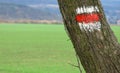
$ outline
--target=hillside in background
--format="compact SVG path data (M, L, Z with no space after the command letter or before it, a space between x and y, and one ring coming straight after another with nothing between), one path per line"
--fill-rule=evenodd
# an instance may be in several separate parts
M57 4L57 0L0 0L1 3L11 3L18 4L25 5L38 4Z
M102 5L103 3L104 10L106 14L107 20L108 18L109 23L113 24L117 24L117 20L118 22L120 19L120 0L102 0ZM120 24L119 22L118 24Z
M23 19L38 20L53 20L60 21L62 20L58 5L57 0L0 0L0 19L14 19L12 20L16 19L15 20L19 19ZM102 4L104 8L104 10L106 14L106 16L108 20L111 24L116 24L119 19L120 21L120 0L101 0L102 2Z
M0 3L0 19L5 20L18 20L22 19L33 20L52 20L57 19L55 20L60 20L60 19L57 15L53 14L50 12L44 10L38 9L33 8L28 6L22 5L12 4L4 3Z

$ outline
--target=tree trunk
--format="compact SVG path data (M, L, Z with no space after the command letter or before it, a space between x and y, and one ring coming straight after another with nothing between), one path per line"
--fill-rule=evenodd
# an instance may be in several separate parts
M101 5L101 4L100 0L58 0L59 6L62 14L65 27L72 42L74 46L76 53L78 56L86 72L87 73L120 73L120 46L109 25L106 20L103 9Z

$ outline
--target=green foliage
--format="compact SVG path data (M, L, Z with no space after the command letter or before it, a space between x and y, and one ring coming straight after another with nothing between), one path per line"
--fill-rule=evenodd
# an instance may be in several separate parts
M40 24L42 25L30 24L25 24L27 25L21 24L0 24L0 73L79 73L79 69L76 68L67 63L69 63L77 65L77 63L73 47L68 37L65 32L64 27L63 25L46 25ZM113 29L118 38L120 38L119 31L120 33L120 27L114 26ZM120 39L119 40L120 42Z

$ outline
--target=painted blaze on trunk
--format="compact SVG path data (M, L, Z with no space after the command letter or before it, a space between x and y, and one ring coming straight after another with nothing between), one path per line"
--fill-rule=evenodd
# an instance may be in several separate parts
M99 10L97 6L93 7L95 6L90 6L86 7L84 6L82 7L78 7L76 10L77 15L76 16L76 20L78 23L81 29L90 30L88 31L93 31L93 29L100 30L101 26L100 21L100 17Z
M100 0L58 0L59 5L61 13L62 13L64 24L68 32L70 38L72 42L75 49L76 53L78 56L84 68L87 73L120 73L120 45L117 40L112 31L106 20L103 10L101 5Z

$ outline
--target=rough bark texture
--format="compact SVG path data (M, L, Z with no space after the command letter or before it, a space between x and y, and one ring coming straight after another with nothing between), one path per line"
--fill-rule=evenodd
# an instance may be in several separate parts
M78 56L83 66L87 73L120 73L120 46L110 27L107 22L104 13L103 8L102 8L100 0L58 0L59 6L62 14L65 27L67 29L68 33L69 36L74 46L76 53ZM76 18L76 8L78 7L82 7L85 6L97 6L99 10L101 27L100 26L100 30L93 29L95 30L92 31L88 31L81 29L77 22L75 16Z

